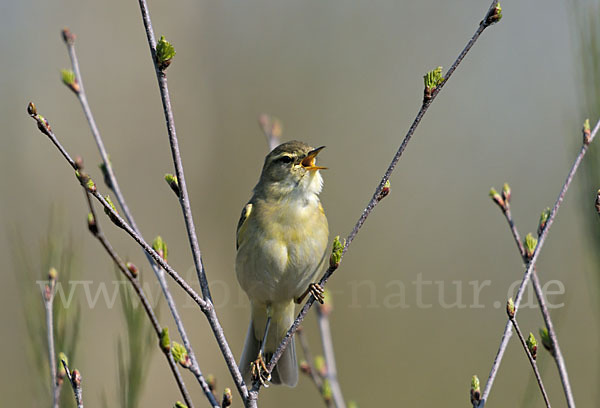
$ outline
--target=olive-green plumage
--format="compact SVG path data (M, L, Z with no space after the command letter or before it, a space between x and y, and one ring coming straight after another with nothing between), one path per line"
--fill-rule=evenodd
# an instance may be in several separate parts
M251 302L251 319L240 364L240 368L246 381L250 381L251 363L256 360L265 328L268 310L271 316L271 325L265 343L265 361L268 361L295 319L294 301L300 297L314 280L322 268L328 242L328 224L318 196L322 188L322 178L319 172L323 167L316 166L315 158L322 148L315 149L301 142L293 141L279 145L267 155L258 184L254 189L252 198L244 208L237 228L237 242L236 273L239 283ZM272 374L272 383L295 386L299 377L293 340L280 359Z

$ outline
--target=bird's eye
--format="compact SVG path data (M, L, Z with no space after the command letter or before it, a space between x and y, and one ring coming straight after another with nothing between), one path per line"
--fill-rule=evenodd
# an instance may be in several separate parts
M282 163L287 164L288 164L293 162L293 158L289 156L283 156L277 159L279 160L276 160Z

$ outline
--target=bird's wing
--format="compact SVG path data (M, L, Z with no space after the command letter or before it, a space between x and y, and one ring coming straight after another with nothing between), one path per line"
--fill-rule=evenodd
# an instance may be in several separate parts
M246 223L251 214L253 205L252 203L248 203L243 209L238 223L236 235L236 249L240 248L239 247L240 241L240 234L242 234L245 229Z

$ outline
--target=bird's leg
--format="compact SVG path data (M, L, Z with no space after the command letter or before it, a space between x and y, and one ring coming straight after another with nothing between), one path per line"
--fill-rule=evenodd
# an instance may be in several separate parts
M260 381L261 385L268 388L267 382L271 380L271 375L268 371L265 362L263 358L264 354L264 350L268 333L270 327L272 310L271 309L271 305L267 305L267 319L264 334L262 339L261 344L257 358L252 364L251 374L253 381Z
M302 295L295 299L296 304L300 304L306 296L310 293L320 304L324 304L324 289L317 283L311 283Z

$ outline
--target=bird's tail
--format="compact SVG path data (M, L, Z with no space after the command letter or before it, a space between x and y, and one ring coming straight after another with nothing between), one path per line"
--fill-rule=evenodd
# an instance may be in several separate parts
M240 367L244 380L247 384L251 384L251 364L257 359L267 319L267 313L265 305L252 305L252 314L240 362ZM294 312L295 310L293 301L280 304L273 304L271 307L271 323L267 337L265 347L264 362L268 363L276 349L292 324L295 316ZM274 384L282 384L293 387L298 383L298 370L294 339L293 337L273 370L271 382Z

